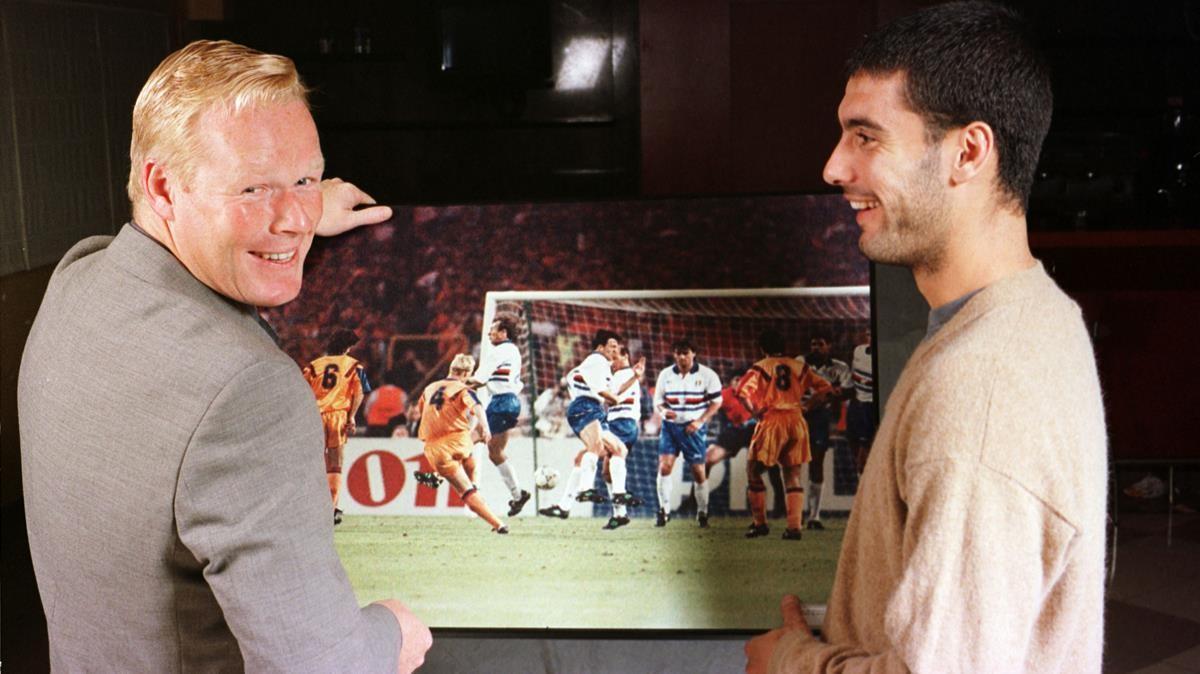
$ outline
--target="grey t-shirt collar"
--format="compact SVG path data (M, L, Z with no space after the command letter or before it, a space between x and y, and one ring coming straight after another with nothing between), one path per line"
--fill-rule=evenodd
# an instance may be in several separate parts
M926 334L924 339L929 339L943 326L952 319L973 296L982 290L981 288L969 292L952 301L930 310Z

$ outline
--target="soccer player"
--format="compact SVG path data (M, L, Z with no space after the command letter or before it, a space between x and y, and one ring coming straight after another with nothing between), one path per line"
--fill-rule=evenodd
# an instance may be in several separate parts
M632 366L630 353L627 347L622 344L612 364L613 372L610 389L617 400L616 404L609 407L607 418L610 431L628 451L632 451L638 437L641 418L641 396L640 379L644 370L644 357ZM634 498L626 492L630 502L617 503L615 497L615 486L612 477L614 460L618 459L624 465L627 456L615 457L610 455L606 462L605 471L609 478L609 491L614 494L613 514L606 525L606 529L615 529L630 523L627 513L627 505L637 505Z
M812 457L808 472L809 480L807 495L807 529L824 530L819 517L824 488L825 458L829 450L831 427L839 418L841 401L850 395L852 384L850 367L844 361L831 357L832 344L828 333L817 332L810 338L810 352L804 360L810 368L832 385L832 393L822 401L806 401L805 419L807 423Z
M782 465L786 494L787 527L782 537L787 540L799 540L801 536L803 490L800 479L802 465L811 459L807 425L804 420L802 400L809 389L813 391L813 402L818 403L832 391L832 387L803 362L782 356L785 344L782 335L771 329L760 334L759 345L764 357L753 365L749 376L742 383L738 395L759 420L751 442L747 466L749 484L748 494L754 520L745 536L751 538L769 535L769 528L766 521L764 471L777 463Z
M748 447L757 423L745 405L738 397L736 392L742 381L748 374L748 366L738 381L722 389L718 420L721 428L715 441L706 448L705 467L706 475L711 475L712 467L727 459L731 459ZM773 490L774 498L773 517L783 517L786 510L781 472L777 465L769 469L767 474Z
M856 346L853 352L852 363L853 394L850 399L847 412L847 440L851 450L855 456L857 471L861 475L866 463L878 424L878 412L874 402L873 356L871 344L871 334L868 329L863 343Z
M661 370L657 379L653 405L663 418L660 440L657 488L659 505L655 526L664 527L669 519L671 483L670 478L677 456L681 453L692 471L697 505L697 522L702 529L708 526L708 494L705 464L707 433L706 423L719 411L721 403L721 384L718 375L710 368L697 362L695 348L688 339L681 339L671 345L675 364Z
M615 405L619 400L609 390L612 373L612 363L619 351L620 335L608 329L600 329L595 334L591 343L593 350L579 365L568 373L567 378L571 400L567 410L567 420L573 431L583 442L586 450L578 462L578 479L573 468L563 499L583 480L593 480L600 457L608 456L613 480L613 504L628 503L624 485L625 473L624 458L627 450L619 439L608 430L604 404ZM569 505L556 504L539 510L539 514L566 519L569 515Z
M472 425L477 422L480 426L480 434L486 443L491 437L483 407L467 382L475 368L474 358L466 354L457 354L450 365L448 378L428 384L419 399L416 413L420 418L418 436L425 443L424 454L439 475L447 480L471 510L490 525L495 533L508 534L508 527L493 514L469 476L475 474L475 464L472 452ZM417 473L415 477L424 484L436 488L442 481L432 473Z
M522 362L519 349L512 340L517 334L517 323L511 316L501 316L492 322L488 333L491 349L484 349L479 367L468 385L474 388L486 386L491 397L486 408L487 424L492 434L486 445L490 460L495 465L512 496L509 505L508 516L512 517L518 514L530 498L530 493L520 487L517 477L508 463L505 451L509 430L515 426L520 412L520 403L517 396L523 386L521 379ZM477 441L484 442L477 436Z
M316 398L321 414L325 437L325 461L328 484L333 505L334 525L341 524L343 512L337 507L342 483L344 449L348 436L354 433L356 415L364 397L365 376L360 362L348 353L359 341L357 334L349 330L338 330L329 340L324 355L312 361L302 370Z

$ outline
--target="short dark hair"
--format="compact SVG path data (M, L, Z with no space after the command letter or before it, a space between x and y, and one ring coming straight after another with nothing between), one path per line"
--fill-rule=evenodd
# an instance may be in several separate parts
M676 340L672 344L672 353L682 353L687 351L691 351L695 352L696 350L694 346L690 340L686 338Z
M999 187L1025 213L1041 147L1050 124L1053 102L1049 68L1035 44L1028 25L1015 10L989 2L971 1L936 5L889 23L871 35L852 55L846 64L847 74L886 75L903 72L906 77L906 97L910 108L924 119L931 140L938 140L950 129L978 121L988 124L995 134L999 163Z
M340 354L347 351L356 345L359 341L359 337L354 331L346 329L339 329L329 338L326 344L326 354Z
M785 348L785 341L783 335L776 330L768 329L759 334L759 346L762 351L769 355L774 355L781 354Z
M511 340L515 339L517 336L517 330L518 330L516 321L512 316L506 315L499 315L495 317L493 322L499 324L500 329L505 331L507 337Z
M592 349L596 349L606 344L610 339L614 339L619 342L621 338L619 334L609 329L600 329L596 331L591 344Z
M824 330L818 330L811 333L810 341L814 341L819 340L828 343L832 342L829 332Z

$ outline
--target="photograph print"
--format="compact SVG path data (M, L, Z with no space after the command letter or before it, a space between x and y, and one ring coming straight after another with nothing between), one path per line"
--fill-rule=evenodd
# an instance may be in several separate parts
M823 605L830 591L842 536L875 424L868 264L858 251L852 215L842 199L826 195L774 195L719 198L395 207L393 220L314 245L300 299L263 313L311 384L326 427L326 464L337 547L361 602L398 595L433 628L464 630L668 630L748 632L775 626L780 595L793 592L809 605Z

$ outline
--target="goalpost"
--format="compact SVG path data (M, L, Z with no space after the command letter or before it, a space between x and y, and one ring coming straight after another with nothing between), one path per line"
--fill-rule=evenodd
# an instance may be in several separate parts
M642 433L628 460L628 489L646 502L631 514L650 517L658 507L656 492L658 418L651 411L651 390L661 369L673 365L671 343L686 338L696 345L697 360L715 370L725 386L733 382L761 357L756 343L762 330L775 329L784 336L789 355L805 354L814 331L829 335L835 358L848 359L861 334L869 327L869 287L847 287L683 290L515 291L487 292L485 299L482 349L490 348L486 333L497 315L515 316L523 329L513 339L522 354L523 406L529 413L512 433L530 435L534 467L548 461L563 470L563 444L580 447L564 420L565 396L555 400L560 380L590 352L590 340L597 329L606 328L620 333L634 360L645 356ZM719 515L745 512L745 475L727 464L715 465L710 480L710 514ZM676 480L691 482L681 460L676 463ZM707 425L710 444L721 431L718 420ZM676 498L687 494L690 484L673 490ZM608 515L608 506L598 506L593 514ZM521 476L523 484L532 483L532 472ZM736 465L744 466L744 451ZM603 491L603 485L597 477L596 488Z

